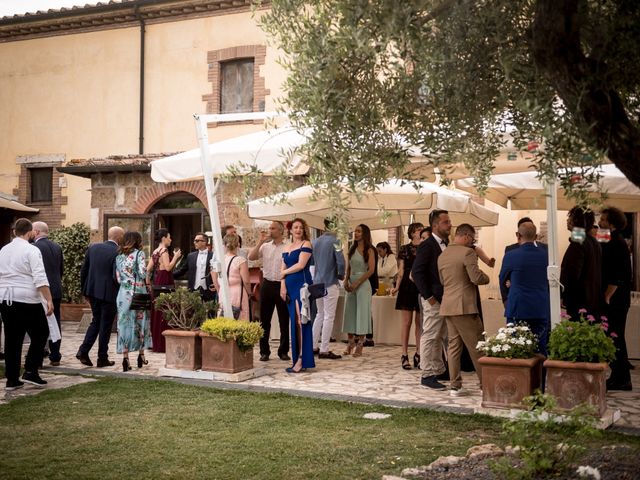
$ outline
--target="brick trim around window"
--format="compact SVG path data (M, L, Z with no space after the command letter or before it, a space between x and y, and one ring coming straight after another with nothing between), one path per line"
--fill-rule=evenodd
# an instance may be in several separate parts
M254 85L253 108L253 112L260 112L265 110L265 97L271 93L265 86L265 78L260 75L261 67L265 65L266 59L266 46L262 45L246 45L211 51L207 52L208 74L208 80L211 84L211 92L202 96L202 100L206 103L206 113L211 114L215 114L220 113L220 64L226 61L245 58L254 58ZM215 124L211 124L208 126L215 126Z
M39 213L35 214L26 214L31 221L43 221L47 223L50 228L60 227L67 216L62 211L62 206L67 205L68 201L67 196L62 195L62 188L64 175L55 168L58 164L46 163L30 163L20 165L19 187L13 191L14 195L18 197L19 202L39 209ZM29 168L42 168L45 167L52 167L52 202L38 203L31 202L30 195L31 190Z

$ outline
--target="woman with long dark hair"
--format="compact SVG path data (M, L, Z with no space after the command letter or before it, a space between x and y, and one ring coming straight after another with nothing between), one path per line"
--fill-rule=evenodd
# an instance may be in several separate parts
M142 249L142 237L138 232L129 231L124 234L123 242L120 248L120 253L116 258L116 276L120 286L116 300L117 308L117 352L123 355L122 367L125 372L131 369L128 355L130 351L138 351L137 363L139 368L148 363L144 354L145 348L151 348L152 340L150 331L149 312L144 310L131 310L130 307L134 293L147 293L147 288L145 284L146 272L146 262L145 255Z
M372 288L368 278L374 273L376 266L376 259L371 237L371 231L367 225L361 224L354 229L354 241L348 253L348 261L344 285L346 292L343 331L348 334L348 346L343 354L358 357L362 355L363 343L363 336L372 333L371 314Z
M156 231L155 239L158 246L152 253L147 269L148 284L153 278L154 292L162 291L163 287L167 289L175 288L175 284L172 272L182 255L180 248L174 249L172 254L169 250L172 240L169 231L165 228L161 228ZM153 340L153 351L162 353L166 351L165 340L161 333L169 327L165 320L162 312L154 309L152 315L151 328Z
M290 243L285 247L281 269L282 278L280 292L282 298L288 304L291 326L291 333L292 367L286 369L288 373L298 373L306 369L315 367L313 352L312 322L302 324L300 318L301 301L300 296L300 291L304 284L310 285L313 283L310 268L310 261L312 254L312 248L308 228L306 221L300 218L295 218L292 223L290 231L292 238Z

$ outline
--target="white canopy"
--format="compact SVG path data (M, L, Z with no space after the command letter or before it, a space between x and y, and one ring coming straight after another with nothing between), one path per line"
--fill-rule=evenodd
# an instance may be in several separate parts
M306 136L298 132L292 127L280 127L241 136L209 144L207 160L215 177L229 173L229 167L238 168L240 173L249 173L253 167L266 175L272 174L280 167L284 165L290 155L292 164L287 168L287 172L292 175L303 174L308 171L308 166L302 162L300 157L296 154L291 155L292 150L306 142ZM151 176L154 181L159 182L192 181L204 178L201 160L201 150L198 148L151 162Z
M527 172L493 175L490 180L485 198L504 207L509 207L515 210L546 209L547 194L543 182L536 178L536 172L529 171ZM631 183L615 165L607 164L598 169L601 176L599 187L605 196L604 203L628 212L640 212L640 188ZM558 190L558 210L568 210L576 204L571 200L565 197L563 188ZM456 180L456 187L468 191L475 191L475 181L471 178ZM594 185L592 189L594 199L600 195Z
M349 205L347 216L351 227L361 223L368 225L371 229L390 228L402 225L408 225L412 220L421 222L427 225L429 212L435 209L444 209L449 211L452 221L456 226L466 222L476 226L489 226L496 225L498 221L497 213L471 200L470 195L425 182L418 182L419 190L415 189L413 185L396 179L392 179L378 187L375 193L364 193L359 196L344 189L343 198ZM309 186L303 186L286 195L286 203L276 203L276 197L268 197L248 202L248 216L254 219L288 221L297 216L303 218L313 227L324 229L324 218L332 214L327 198L311 199L314 190Z

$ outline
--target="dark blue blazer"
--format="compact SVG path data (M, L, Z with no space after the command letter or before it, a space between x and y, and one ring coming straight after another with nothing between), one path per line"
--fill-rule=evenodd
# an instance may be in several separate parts
M411 271L413 280L421 295L425 300L433 296L438 302L442 303L443 289L438 270L438 258L443 251L434 236L430 236L418 246L415 259Z
M33 244L41 251L43 262L53 300L57 300L61 299L63 294L62 289L63 261L63 253L61 247L56 243L46 237L42 237Z
M102 243L96 243L89 246L81 270L81 286L83 295L96 299L111 303L115 303L119 287L115 274L115 259L118 254L119 246L110 240Z
M549 291L549 286L547 278L548 254L547 249L533 243L527 242L518 248L512 249L505 254L499 276L501 286L508 278L512 282L508 292L505 315L507 319L531 319L550 318Z
M504 280L500 280L499 283L502 302L506 304L509 289L506 284L506 281L510 279L507 275ZM517 249L520 245L519 243L515 243L509 245L505 247L505 255L512 250ZM535 245L542 248L548 253L548 247L546 243L536 241Z

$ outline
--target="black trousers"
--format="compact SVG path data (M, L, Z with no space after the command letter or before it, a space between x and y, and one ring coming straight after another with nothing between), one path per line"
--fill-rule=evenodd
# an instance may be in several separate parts
M55 361L59 362L62 356L60 352L61 340L59 340L56 342L49 341L49 349L50 353L49 358L50 361ZM61 299L53 299L54 315L56 319L59 328L61 333L61 324L60 309Z
M278 350L278 355L284 355L288 353L289 349L289 315L287 306L284 300L280 296L280 282L263 279L260 292L260 319L261 325L264 330L264 334L260 341L260 355L270 355L269 339L271 326L271 321L274 309L277 309L280 331L280 342Z
M608 333L615 332L616 336L613 340L616 348L616 356L613 362L610 363L611 373L609 380L615 384L624 384L631 381L628 359L627 347L625 339L626 321L629 307L625 305L617 305L613 303L605 306L605 309L609 324Z
M78 354L84 355L88 355L97 338L98 340L98 360L108 360L108 347L111 334L111 329L117 313L117 309L116 304L95 298L91 298L92 320L88 328L83 342L79 349Z
M31 341L25 362L25 371L37 373L42 361L42 356L49 332L45 313L42 304L23 303L14 301L10 306L6 302L0 303L0 310L5 328L5 372L8 383L19 381L21 356L25 333L29 335Z

